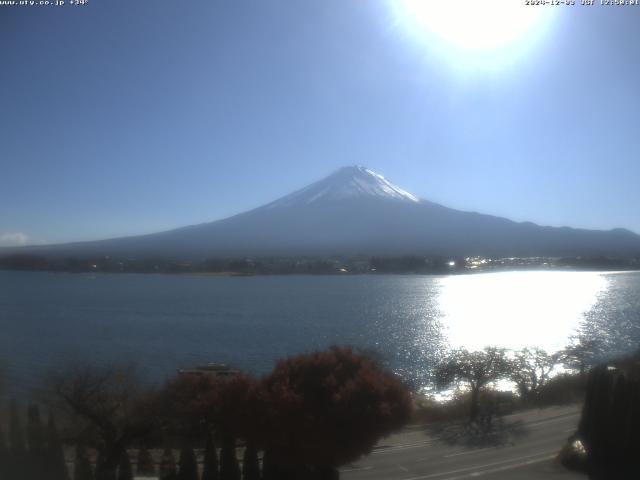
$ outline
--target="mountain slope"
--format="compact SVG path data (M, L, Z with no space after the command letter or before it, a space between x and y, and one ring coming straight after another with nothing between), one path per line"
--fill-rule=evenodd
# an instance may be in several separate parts
M455 210L421 199L392 184L380 175L363 167L345 167L326 178L259 208L221 220L149 235L71 244L22 248L25 252L49 255L102 255L139 257L152 256L191 259L217 256L310 255L353 254L378 255L422 254L427 255L546 256L608 255L619 256L640 255L640 236L623 229L606 231L545 227L526 222L518 223L499 217Z

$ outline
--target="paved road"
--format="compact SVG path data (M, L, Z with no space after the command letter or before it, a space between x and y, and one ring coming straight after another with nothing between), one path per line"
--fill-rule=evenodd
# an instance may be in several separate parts
M342 469L341 477L345 480L459 480L479 477L501 480L544 480L548 479L569 480L586 480L585 476L567 471L553 460L567 439L575 430L579 417L579 408L575 407L552 407L503 417L503 422L495 422L488 434L452 429L437 431L427 426L413 427L382 441L370 455L353 464Z

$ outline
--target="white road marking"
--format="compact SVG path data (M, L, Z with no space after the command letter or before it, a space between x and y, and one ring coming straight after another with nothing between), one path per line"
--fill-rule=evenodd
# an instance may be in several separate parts
M416 448L433 444L435 441L431 439L428 440L412 443L401 444L384 447L375 447L370 455L375 455L402 450ZM558 422L563 420L567 420L580 415L580 412L569 413L560 415L530 423L523 423L524 428L525 427L537 426L549 423ZM430 424L420 425L421 426L427 426ZM412 425L409 429L414 429ZM572 431L575 429L567 430L568 431Z
M523 426L526 427L532 427L542 425L544 424L558 422L564 420L568 420L574 417L576 417L580 415L580 413L573 413L575 414L570 414L551 418L531 423L524 423Z
M395 452L400 450L404 450L409 449L422 447L430 445L434 443L432 439L428 441L426 441L415 443L398 445L396 446L392 446L382 449L377 449L373 451L370 455L376 455Z
M340 469L341 472L346 472L361 471L370 470L374 468L371 466L364 466L362 467L355 467L344 469Z
M466 450L464 451L446 455L443 456L443 458L449 458L463 455L472 454L478 452L489 450L494 450L500 447L495 447L491 446L493 447L487 447L483 448Z
M474 472L470 474L442 479L443 480L459 480L465 478L474 477L478 477L487 474L500 472L533 464L538 463L552 459L556 457L555 453L554 455L549 455L538 459L532 460L527 461L516 464L508 465L487 470Z
M455 470L408 478L403 480L422 480L460 473L467 472L461 477L449 477L443 480L452 480L455 478L461 478L474 474L474 476L479 476L490 471L480 472L479 470L489 467L528 459L532 459L536 457L544 456L543 458L539 458L534 461L519 463L500 468L507 469L514 468L536 462L543 461L556 456L557 452L555 449L554 451L542 452L535 454L512 458L507 459L500 461L493 462L482 465L475 465ZM474 472L469 472L469 471L477 470Z
M421 430L428 429L434 425L431 423L425 423L421 424L413 424L406 426L404 430L409 431L417 430ZM548 417L548 419L556 419L582 414L580 409L577 411L571 411L564 413L559 413L552 416ZM526 418L527 414L526 412L524 413L509 414L502 417L506 420L512 421L517 421L522 419L522 416Z

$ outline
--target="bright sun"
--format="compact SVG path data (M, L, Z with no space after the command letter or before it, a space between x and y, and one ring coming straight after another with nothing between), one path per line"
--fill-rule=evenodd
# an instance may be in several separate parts
M411 23L415 27L438 37L457 49L466 51L489 52L509 46L540 26L550 9L538 6L526 6L524 0L397 0L395 7L402 20Z

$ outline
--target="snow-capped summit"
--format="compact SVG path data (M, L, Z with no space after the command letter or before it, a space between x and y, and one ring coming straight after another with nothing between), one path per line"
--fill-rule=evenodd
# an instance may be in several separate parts
M157 258L161 257L190 260L254 256L290 256L379 255L419 255L504 257L527 256L637 256L640 251L640 236L625 230L600 231L539 226L529 222L520 223L494 216L452 209L415 196L392 184L382 176L362 166L344 167L323 179L271 203L221 220L147 235L73 244L0 249L0 257L2 252L64 257L110 257Z
M366 198L391 199L404 202L419 203L419 198L388 181L381 175L363 166L350 166L341 168L325 178L269 204L265 207L270 208L299 205L308 205L321 202L343 200L353 198Z

